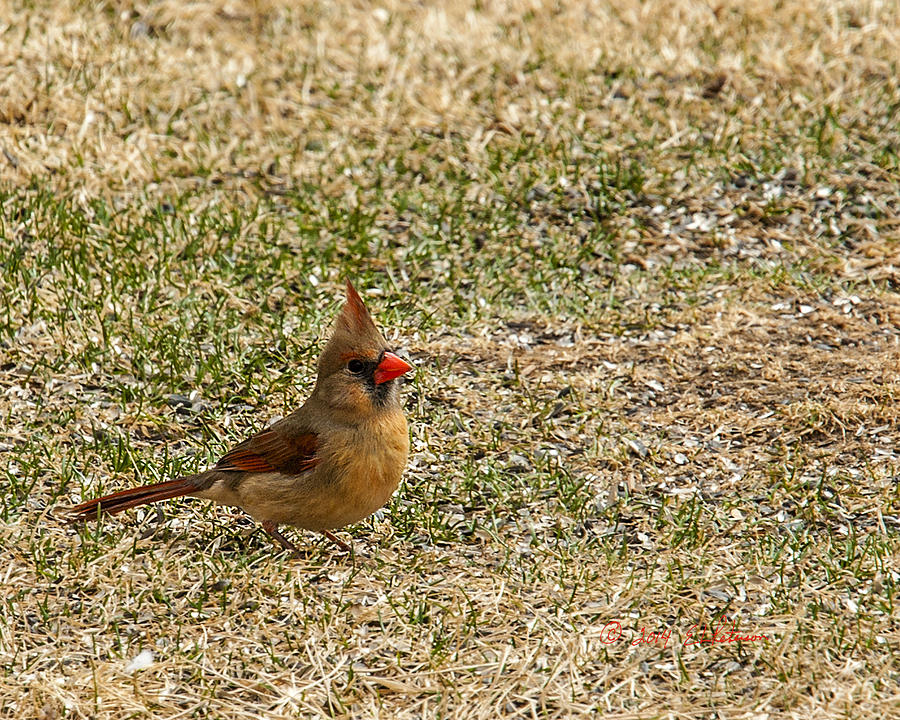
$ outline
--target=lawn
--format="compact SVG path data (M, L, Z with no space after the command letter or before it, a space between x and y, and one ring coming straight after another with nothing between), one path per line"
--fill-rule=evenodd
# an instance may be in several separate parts
M13 2L0 4L0 536L7 561L0 570L0 718L588 718L900 718L900 421L900 6L895 2L828 0L411 3L179 1ZM60 512L81 499L206 468L239 440L299 406L313 386L314 363L350 277L396 349L417 367L402 389L411 433L411 459L400 490L381 513L341 532L351 555L311 533L286 529L302 556L284 554L241 512L197 500L171 500L79 529L65 525Z

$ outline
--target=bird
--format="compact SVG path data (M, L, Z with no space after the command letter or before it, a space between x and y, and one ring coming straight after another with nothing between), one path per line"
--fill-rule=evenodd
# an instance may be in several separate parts
M332 531L362 520L384 506L397 489L409 454L409 433L399 394L399 379L414 368L391 350L349 278L346 283L346 300L318 360L316 382L312 392L301 408L233 447L209 470L163 482L124 490L87 501L67 509L69 523L81 523L106 514L113 515L138 506L183 496L205 499L240 508L262 524L264 531L284 549L299 555L298 549L278 528L284 524L322 533L343 550L351 550Z

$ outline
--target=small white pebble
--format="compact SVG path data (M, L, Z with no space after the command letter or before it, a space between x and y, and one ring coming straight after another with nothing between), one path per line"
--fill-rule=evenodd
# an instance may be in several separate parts
M154 663L154 654L149 650L143 650L134 658L129 662L125 668L125 673L132 674L137 671L148 668Z

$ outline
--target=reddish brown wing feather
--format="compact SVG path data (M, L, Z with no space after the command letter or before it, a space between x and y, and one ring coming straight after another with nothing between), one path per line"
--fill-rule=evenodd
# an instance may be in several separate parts
M317 464L317 437L315 433L307 433L289 436L285 433L274 430L266 430L239 444L220 459L214 469L222 471L269 472L275 471L290 474L298 474L310 469Z

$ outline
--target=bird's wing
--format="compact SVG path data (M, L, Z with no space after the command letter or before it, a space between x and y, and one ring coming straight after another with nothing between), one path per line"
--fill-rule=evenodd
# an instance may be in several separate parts
M287 474L299 474L314 467L318 461L317 453L318 441L317 434L313 432L285 432L276 426L257 434L241 443L227 453L219 461L213 469L219 471L269 472L277 471Z

